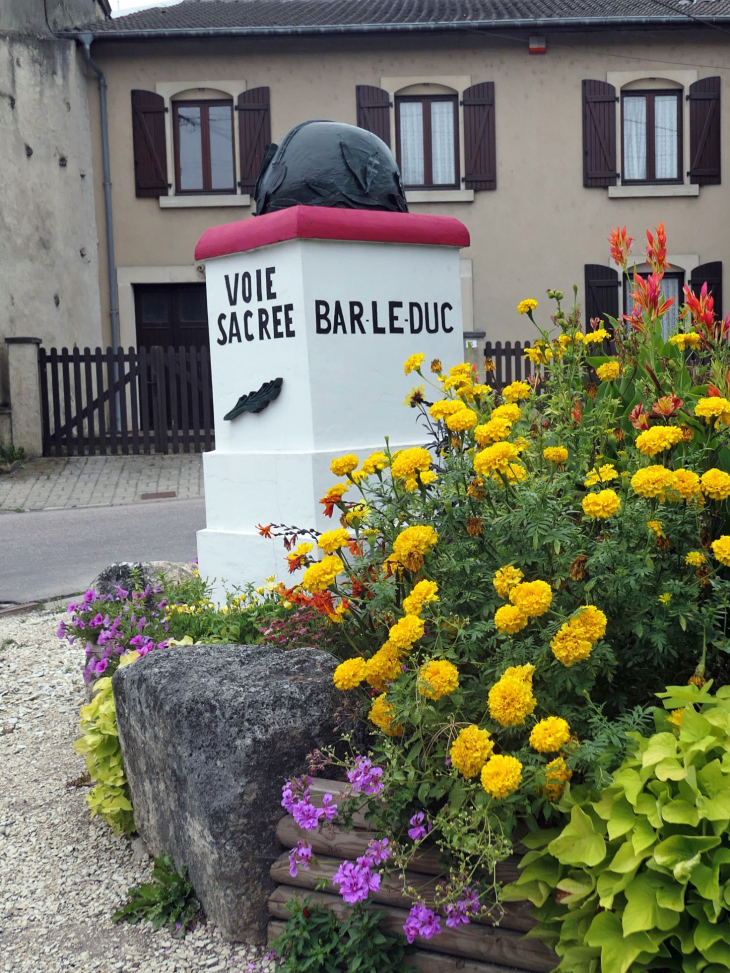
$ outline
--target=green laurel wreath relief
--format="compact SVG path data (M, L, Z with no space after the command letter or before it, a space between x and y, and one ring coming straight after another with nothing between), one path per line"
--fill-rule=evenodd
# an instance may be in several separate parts
M557 951L561 973L636 973L644 969L680 970L684 973L723 973L730 968L730 685L710 695L711 681L700 689L692 685L669 688L662 694L666 709L682 709L679 732L662 709L655 712L657 732L648 739L632 733L636 747L614 775L612 786L596 794L583 787L567 787L559 807L571 817L564 828L533 833L523 842L532 849L523 859L521 876L504 890L506 900L531 900L538 923L529 935L540 939Z
M87 769L91 778L96 784L87 796L92 819L98 814L111 825L116 834L134 832L134 822L129 787L125 774L118 735L111 677L104 677L95 683L93 700L80 710L80 719L84 735L74 742L74 748L78 754L86 756ZM122 660L122 664L137 657L137 653L128 653Z

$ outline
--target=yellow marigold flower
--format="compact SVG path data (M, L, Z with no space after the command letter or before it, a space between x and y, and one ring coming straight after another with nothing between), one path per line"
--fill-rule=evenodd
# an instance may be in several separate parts
M693 412L696 416L705 418L708 424L713 418L718 419L725 425L730 424L730 401L723 397L713 396L712 397L702 398L698 401Z
M673 488L679 495L682 500L691 500L699 496L701 491L700 482L700 477L693 471L681 468L674 471L674 477Z
M474 383L471 387L471 389L467 391L467 395L470 391L474 396L485 396L492 392L492 387L487 384Z
M406 480L415 476L417 472L428 470L433 459L428 451L420 446L399 451L394 455L391 466L391 472L394 479L399 480Z
M429 413L432 418L437 421L442 421L448 416L453 414L458 411L466 408L465 403L457 399L446 399L435 402L429 409Z
M304 556L312 551L314 546L312 542L302 542L297 546L295 550L288 555L288 557L300 557ZM235 599L233 600L240 603L241 599Z
M552 349L546 342L538 341L533 347L524 349L524 357L534 364L547 364L553 357L553 353Z
M568 668L572 665L589 657L592 649L593 642L587 638L582 630L573 627L565 623L551 641L551 648L556 658Z
M661 501L665 501L665 493L673 487L675 482L674 473L661 465L652 465L639 470L633 475L630 482L634 492L647 498L653 498L658 497Z
M621 499L613 490L607 489L594 494L587 494L582 501L583 512L589 517L595 519L606 519L617 513L620 509L621 505Z
M582 340L585 345L589 345L593 343L599 343L606 339L608 339L610 336L607 330L603 328L599 328L592 332L589 332L582 336Z
M598 641L605 635L607 624L607 618L604 612L592 605L578 608L567 624L571 630L579 632L582 636L592 642Z
M459 681L458 668L446 660L432 660L421 667L418 674L417 687L420 694L432 699L438 699L455 691L458 687Z
M493 442L497 442L508 438L511 430L511 423L504 419L496 419L492 418L487 423L483 424L477 425L474 431L477 444L482 448Z
M425 355L421 353L416 353L408 357L404 364L404 374L407 375L415 371L419 371L422 364L425 358Z
M363 522L370 512L370 508L364 503L361 502L356 504L345 513L344 516L345 520L348 525L352 525L354 521Z
M558 757L547 764L545 768L546 774L546 786L545 790L550 801L555 802L559 799L565 789L565 785L572 777L572 771L568 770L564 757Z
M519 459L519 450L510 442L497 442L477 453L474 459L474 468L478 475L484 475L499 470L505 472L510 464Z
M647 529L654 532L657 537L661 536L662 532L662 525L660 521L656 520L647 521Z
M431 470L426 470L419 474L421 484L426 486L432 483L438 479L437 473Z
M687 554L685 558L685 563L690 566L695 568L700 567L706 563L706 557L702 552L696 551L692 551Z
M658 601L663 605L668 606L670 602L672 597L672 593L664 593L658 597Z
M557 446L553 446L551 447L546 447L543 451L543 456L550 462L557 464L564 463L568 458L569 453L565 447Z
M332 554L348 544L351 538L348 530L344 528L339 528L325 532L319 537L317 546L327 554Z
M450 749L450 757L452 766L467 779L476 777L493 752L494 746L490 733L473 724L461 730Z
M637 438L636 443L637 449L644 455L654 456L658 453L665 451L682 441L683 435L681 428L674 426L656 426L642 432Z
M336 477L344 476L352 472L358 466L359 458L354 454L346 454L346 455L332 460L330 470Z
M725 500L730 494L730 475L718 469L712 469L704 473L700 479L701 489L710 499L717 500Z
M672 724L679 729L681 727L684 709L674 709L666 720Z
M393 554L403 566L412 571L418 571L423 564L425 556L438 541L438 534L431 526L419 525L406 528L398 536L393 545Z
M618 361L613 360L603 364L596 369L597 377L603 382L614 381L620 374L620 366Z
M519 381L514 381L502 390L502 397L509 403L513 403L523 399L527 399L530 395L532 391L532 387L527 382Z
M334 685L341 690L348 690L356 688L366 678L366 661L360 657L347 660L339 665L334 672L333 679Z
M584 486L589 487L599 483L609 482L618 478L619 475L613 464L608 463L592 470L584 481Z
M438 586L435 582L428 580L421 580L415 585L410 594L403 600L403 609L407 615L420 615L426 604L438 600Z
M446 425L448 429L454 432L463 432L473 428L478 424L478 414L471 409L465 408L454 413L446 418Z
M365 678L369 685L378 692L382 692L388 683L393 682L402 671L402 664L398 651L390 642L386 642L366 663Z
M494 618L495 624L498 631L513 634L523 629L528 623L528 617L519 607L511 605L505 605L496 610Z
M334 498L339 499L349 489L350 483L337 483L328 489L325 494L323 499L326 498Z
M424 623L418 616L412 615L406 615L393 625L389 631L389 640L396 649L403 651L409 651L412 647L414 642L423 636L425 628Z
M549 717L538 722L532 730L529 739L530 745L540 753L550 753L558 751L570 741L570 728L567 721L558 717Z
M692 332L688 333L681 333L673 335L668 339L670 343L676 346L683 351L687 348L694 348L699 347L701 339L699 334Z
M431 363L430 368L431 372L435 374L440 374L443 370L442 364L440 359L433 359Z
M504 487L504 480L510 483L523 482L527 477L527 469L520 463L514 463L509 465L506 469L497 471L491 474L491 478L498 487Z
M485 791L494 798L504 798L515 792L519 788L522 778L522 764L518 759L510 755L495 755L490 758L481 771L481 782Z
M403 483L406 492L414 492L418 487L418 480L414 477L410 477Z
M536 309L538 305L537 301L533 299L524 299L517 304L517 310L519 314L523 315L527 313Z
M528 617L538 617L545 613L550 607L552 600L552 591L549 584L541 580L521 583L512 588L509 594L510 601Z
M715 540L711 545L714 557L722 563L723 565L730 566L730 536L726 535L722 535L719 539Z
M519 670L527 668L534 670L534 666L528 667L511 667L490 690L488 696L488 705L491 717L502 726L514 726L523 724L526 717L533 712L537 704L532 689L532 673L528 675L521 674Z
M512 424L518 421L521 416L521 408L515 403L507 403L496 407L491 411L490 419L504 420Z
M332 584L336 576L343 572L345 566L338 556L334 555L325 557L320 561L313 564L308 567L302 579L302 586L311 593L323 591Z
M392 704L388 702L384 693L375 699L368 716L369 720L381 729L387 736L401 736L404 732L404 726L395 722L395 710Z
M500 597L504 599L508 598L511 590L522 581L524 576L521 570L507 564L496 572L493 579L493 584Z

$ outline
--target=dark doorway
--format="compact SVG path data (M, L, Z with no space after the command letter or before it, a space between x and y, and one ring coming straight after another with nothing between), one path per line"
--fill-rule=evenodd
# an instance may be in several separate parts
M139 284L134 286L137 346L149 350L156 346L181 348L209 347L206 294L205 283L186 284L167 284L163 285Z

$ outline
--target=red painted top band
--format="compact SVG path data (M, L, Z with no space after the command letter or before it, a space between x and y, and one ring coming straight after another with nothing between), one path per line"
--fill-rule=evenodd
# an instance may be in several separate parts
M195 260L203 260L245 251L292 239L338 240L465 247L470 245L470 235L466 227L456 218L443 216L298 205L290 208L208 229L199 240L195 252Z

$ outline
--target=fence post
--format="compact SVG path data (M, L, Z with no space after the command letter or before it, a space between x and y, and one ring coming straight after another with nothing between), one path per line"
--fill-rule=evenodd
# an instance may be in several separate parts
M43 452L42 421L38 356L38 349L42 339L33 337L6 337L5 341L8 346L11 415L12 429L12 444L18 448L24 448L28 457L42 456Z

